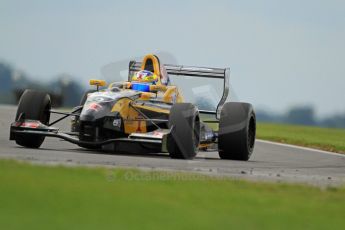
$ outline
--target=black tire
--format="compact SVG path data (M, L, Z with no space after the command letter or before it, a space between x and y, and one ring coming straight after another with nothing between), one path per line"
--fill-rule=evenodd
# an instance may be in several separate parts
M221 113L219 126L218 143L219 155L221 159L226 159L246 161L249 160L254 148L255 143L256 127L256 119L254 111L252 105L247 103L229 102L224 104Z
M200 128L200 124L199 113L197 109L193 104L187 103L179 103L172 106L169 117L169 129L173 126L172 131L167 138L167 147L169 154L171 158L184 159L193 159L196 155L198 151L199 144Z
M25 119L33 120L37 120L44 124L49 124L50 117L51 101L50 97L47 93L31 90L25 90L20 99L19 102L15 119L18 120L20 114L24 114ZM15 138L17 144L25 147L32 148L39 148L43 142L46 137L32 134L16 134Z
M95 90L89 90L87 91L83 94L83 95L81 99L80 104L82 107L84 105L87 99L87 97L89 93L93 93L97 91Z

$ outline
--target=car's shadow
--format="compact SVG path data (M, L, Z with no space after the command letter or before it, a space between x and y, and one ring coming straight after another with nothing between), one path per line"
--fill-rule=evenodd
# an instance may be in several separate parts
M41 151L48 153L51 151L69 153L67 152L76 153L82 153L90 155L99 155L118 156L135 157L154 158L167 159L171 159L168 153L162 153L146 151L144 152L131 150L133 151L116 151L96 150L83 148L79 147L73 148L51 148L47 146L34 150ZM216 152L206 152L202 151L193 159L202 160L212 160L216 161L220 160ZM23 147L17 146L16 148L22 149L26 147ZM218 157L210 157L205 155L215 156L216 155ZM180 160L178 159L173 159L176 160ZM182 161L186 161L184 160L182 159Z
M38 149L33 150L48 153L51 151L57 152L72 153L81 153L91 155L108 155L119 156L138 157L157 158L168 159L170 158L168 154L160 153L144 152L146 153L124 151L120 151L112 152L103 150L99 150L87 149L79 147L73 148L56 148L42 147ZM25 147L17 146L14 148L23 149L28 149Z
M127 157L136 158L140 157L143 158L160 159L164 159L176 161L187 162L183 159L171 159L168 153L146 152L145 153L139 152L132 152L120 151L112 152L101 150L97 150L87 149L79 147L71 148L51 148L46 146L38 149L31 149L33 150L42 152L48 154L52 152L75 153L79 153L91 155L98 155L115 156L113 157L119 156L123 156ZM260 162L262 161L252 160L246 161L228 160L220 159L216 151L199 151L198 155L193 159L197 161L228 162L234 162L243 163L252 162L250 163L256 162ZM26 149L25 147L17 146L14 148L22 149Z

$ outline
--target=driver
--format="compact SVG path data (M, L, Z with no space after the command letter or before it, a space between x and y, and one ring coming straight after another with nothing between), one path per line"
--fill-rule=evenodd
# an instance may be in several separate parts
M132 77L132 81L133 83L136 82L141 83L156 84L158 81L158 76L152 72L147 70L142 70L138 72Z
M149 92L150 90L150 85L155 85L158 83L159 85L159 79L157 75L150 71L146 70L142 70L138 72L132 77L131 85L131 89L145 92Z

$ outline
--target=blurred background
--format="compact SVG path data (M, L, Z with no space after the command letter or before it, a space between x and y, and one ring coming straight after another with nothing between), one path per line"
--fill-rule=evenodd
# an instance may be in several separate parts
M152 0L136 1L118 1L62 0L58 1L36 0L25 1L17 0L0 0L0 104L16 104L21 92L28 87L47 91L52 95L55 106L70 107L78 105L82 95L88 87L88 78L104 78L108 81L112 81L118 73L125 70L130 59L137 59L148 53L160 53L164 62L177 64L231 68L231 99L250 102L255 106L259 121L297 124L345 128L345 2L340 0L323 1L319 0L289 1L268 0L252 1L247 0L237 1L228 0L204 1L156 1ZM218 95L221 90L221 86L212 85L211 91ZM193 91L201 93L208 91L204 84ZM213 106L207 101L200 98L200 106ZM194 83L187 83L188 88Z

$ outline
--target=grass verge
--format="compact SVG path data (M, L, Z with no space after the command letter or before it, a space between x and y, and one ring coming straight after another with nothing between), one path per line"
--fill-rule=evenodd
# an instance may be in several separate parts
M7 229L139 229L291 229L342 229L345 224L345 188L338 188L320 189L306 186L249 182L226 179L217 179L198 175L190 174L155 172L145 172L133 170L100 168L96 169L75 167L71 168L38 166L10 161L0 160L0 229Z
M325 128L291 125L283 124L261 123L257 123L257 138L267 140L283 143L315 148L328 151L343 153L345 153L345 129L337 129Z

